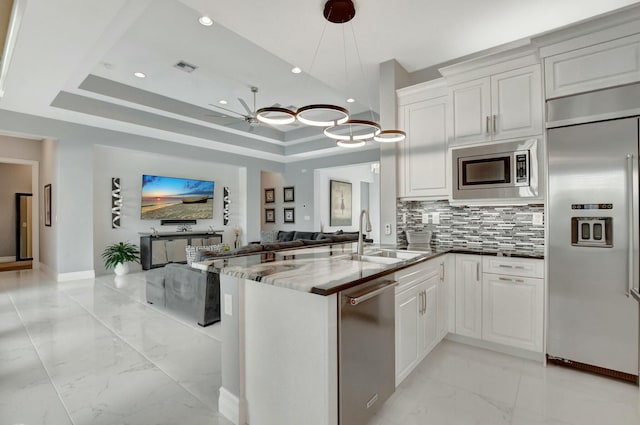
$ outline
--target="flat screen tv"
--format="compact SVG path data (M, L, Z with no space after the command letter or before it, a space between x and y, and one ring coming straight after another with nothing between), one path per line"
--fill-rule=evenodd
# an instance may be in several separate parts
M142 175L141 219L146 220L175 219L213 219L213 211L214 182L162 176Z

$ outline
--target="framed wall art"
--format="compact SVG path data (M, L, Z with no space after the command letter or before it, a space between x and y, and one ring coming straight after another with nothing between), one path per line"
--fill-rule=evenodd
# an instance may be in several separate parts
M273 188L268 188L264 190L265 202L266 203L274 203L275 201L275 189Z
M275 223L275 209L271 208L267 208L269 209L265 209L265 222L268 223Z
M44 222L45 226L51 227L52 205L52 189L51 184L44 185Z
M352 184L348 182L343 182L334 180L330 180L330 226L352 226Z
M295 223L295 209L293 208L284 208L284 223Z
M294 186L289 186L291 187L284 187L283 190L283 196L284 202L294 202L295 198L295 195Z

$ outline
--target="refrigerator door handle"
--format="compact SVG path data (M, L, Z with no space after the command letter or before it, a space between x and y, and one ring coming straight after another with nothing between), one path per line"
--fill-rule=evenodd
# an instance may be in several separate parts
M638 220L637 210L636 206L638 202L637 195L638 191L637 182L637 172L634 154L627 154L627 158L628 213L629 242L628 245L628 286L626 295L630 298L634 288L634 284L636 280L637 263L638 230L636 224Z

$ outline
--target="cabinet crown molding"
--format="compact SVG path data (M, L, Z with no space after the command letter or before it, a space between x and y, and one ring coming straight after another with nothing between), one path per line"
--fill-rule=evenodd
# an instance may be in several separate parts
M640 5L636 4L622 8L612 12L592 18L541 34L532 38L532 44L538 49L540 57L544 58L589 46L640 33Z
M438 79L432 80L396 90L397 97L399 106L417 102L422 100L445 96L448 96L448 86L446 81L443 77Z
M531 43L529 38L501 46L499 51L492 51L483 56L458 63L438 69L448 84L456 84L462 82L486 77L490 75L541 63L540 62L538 51Z

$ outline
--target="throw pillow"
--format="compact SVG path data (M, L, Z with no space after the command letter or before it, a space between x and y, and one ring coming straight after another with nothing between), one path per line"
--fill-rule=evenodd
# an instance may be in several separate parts
M285 242L292 241L295 233L295 231L280 231L277 238L277 242Z
M260 234L260 242L261 244L268 243L273 243L277 241L278 230L269 230L267 231L261 231Z
M214 245L197 246L187 245L185 249L186 253L187 264L190 266L196 257L196 252L201 251L211 251L217 253L223 252L224 248L224 244L218 244Z

